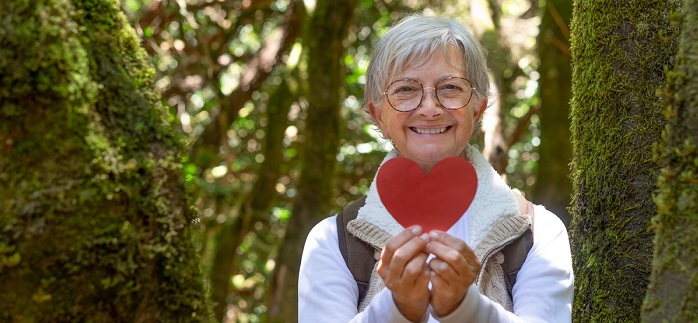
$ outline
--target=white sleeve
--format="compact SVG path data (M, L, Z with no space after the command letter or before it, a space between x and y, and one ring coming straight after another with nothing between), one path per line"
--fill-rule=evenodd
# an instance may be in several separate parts
M326 219L317 224L310 232L306 240L300 265L298 287L298 322L303 323L328 322L410 322L398 311L389 289L384 289L373 297L368 307L362 313L357 313L358 287L339 250L335 216Z
M541 206L536 206L534 225L534 244L517 276L517 280L512 291L514 304L514 313L509 312L500 305L481 294L475 285L471 286L462 304L452 313L445 317L435 317L438 321L447 323L454 322L462 322L464 317L475 322L554 322L564 323L571 322L571 309L573 297L573 278L571 254L568 236L565 226L555 215Z

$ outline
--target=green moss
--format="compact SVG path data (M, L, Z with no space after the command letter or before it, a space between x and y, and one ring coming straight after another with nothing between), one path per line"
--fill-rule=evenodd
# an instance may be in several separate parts
M191 224L196 215L191 209L181 174L180 155L183 146L166 121L167 112L160 104L153 85L153 71L135 33L128 25L116 2L105 0L68 1L64 0L14 1L4 5L0 18L0 186L7 188L0 191L0 289L7 292L0 297L0 321L204 321L207 313L196 253L190 239Z
M578 0L574 2L574 15L571 25L573 61L573 92L571 120L574 155L572 178L574 185L573 205L570 210L573 217L571 231L575 280L574 318L575 322L639 322L641 301L648 283L652 253L652 233L648 230L650 217L657 212L652 200L659 166L653 159L653 146L660 142L662 130L665 124L659 98L654 94L665 81L664 68L671 65L676 46L675 30L668 21L669 13L677 8L679 2L639 1L628 3Z
M659 210L652 222L655 233L655 249L651 282L643 308L642 318L644 322L698 322L698 247L695 242L698 235L698 72L698 48L694 45L698 39L698 1L687 0L681 13L673 16L683 18L681 40L675 69L667 73L667 85L663 88L662 95L666 102L665 115L670 122L664 134L665 149L658 151L657 158L663 165L658 181L658 190L654 200Z

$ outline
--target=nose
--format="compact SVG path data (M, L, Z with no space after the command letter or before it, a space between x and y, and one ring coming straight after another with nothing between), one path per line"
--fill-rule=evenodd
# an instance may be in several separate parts
M423 96L419 106L417 109L418 113L428 117L432 117L437 116L442 114L444 109L441 105L436 95L436 89L433 87L423 87ZM430 95L426 94L429 92L433 93Z

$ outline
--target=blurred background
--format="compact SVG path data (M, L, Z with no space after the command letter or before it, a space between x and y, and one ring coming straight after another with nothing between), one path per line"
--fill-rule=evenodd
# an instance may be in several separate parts
M189 152L183 163L199 216L195 240L217 321L228 322L286 321L296 313L295 285L304 237L316 222L343 209L348 203L366 193L378 165L391 145L382 140L363 108L364 77L373 44L395 21L413 12L455 17L469 27L487 50L494 95L475 142L511 187L520 190L527 198L552 210L567 224L571 185L568 177L571 152L569 127L570 73L569 23L572 10L572 1L520 0L302 0L122 0L122 7L135 28L156 69L156 82L164 103L170 110L171 121L187 140Z

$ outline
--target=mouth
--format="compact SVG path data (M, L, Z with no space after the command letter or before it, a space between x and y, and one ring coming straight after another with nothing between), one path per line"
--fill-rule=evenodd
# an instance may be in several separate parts
M445 132L451 128L453 126L446 126L448 127L434 128L424 128L410 127L410 130L418 134L440 134Z

